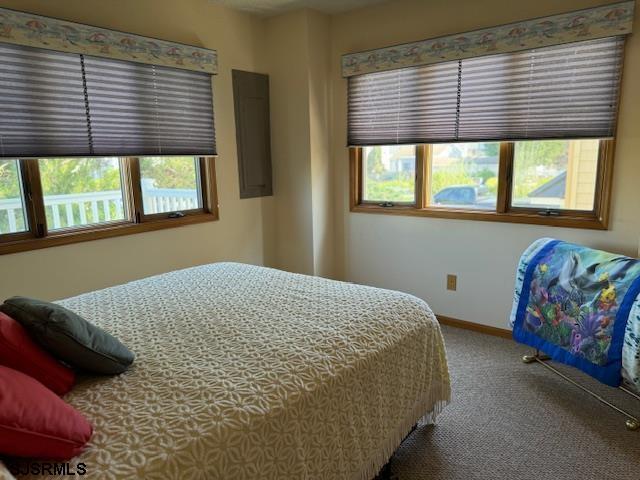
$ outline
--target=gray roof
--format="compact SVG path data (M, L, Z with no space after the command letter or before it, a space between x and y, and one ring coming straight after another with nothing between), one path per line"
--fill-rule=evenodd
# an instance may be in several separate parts
M566 184L566 179L567 175L566 171L564 171L558 175L534 190L528 194L528 197L533 198L547 197L556 198L565 198Z

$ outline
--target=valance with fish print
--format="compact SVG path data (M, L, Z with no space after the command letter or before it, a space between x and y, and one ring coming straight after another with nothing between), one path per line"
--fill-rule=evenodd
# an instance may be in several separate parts
M515 294L511 318L514 340L541 350L557 361L577 367L606 384L617 387L622 382L640 393L640 260L552 239L540 239L532 244L522 256L517 269Z
M40 48L51 50L131 61L140 63L164 66L213 74L217 74L217 52L213 50L110 30L8 9L0 8L0 42Z
M344 55L342 59L342 75L346 77L368 73L430 64L495 54L512 52L600 38L631 34L634 12L634 0L551 16L523 21L485 29L356 53Z

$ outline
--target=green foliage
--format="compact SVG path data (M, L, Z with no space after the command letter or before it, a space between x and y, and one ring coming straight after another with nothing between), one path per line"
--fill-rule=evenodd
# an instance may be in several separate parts
M375 147L371 148L367 156L366 163L366 172L369 177L379 178L379 177L384 171L384 167L382 163L381 156L381 147Z
M84 158L80 159L46 159L40 161L40 173L43 191L44 195L58 195L102 191L119 190L121 185L120 174L117 162L111 159L97 158Z
M460 185L473 185L477 183L464 164L456 163L433 172L431 181L432 187L432 193L435 195L443 189L449 186Z
M0 200L14 198L18 197L20 193L20 188L18 178L19 178L18 173L17 164L15 160L0 160Z
M487 168L485 168L474 175L480 179L482 183L486 183L487 180L493 177L494 177L494 172Z
M499 152L500 144L498 143L483 143L481 144L482 146L483 154L488 157L497 157L499 156Z
M541 175L536 172L537 167L547 167L554 170L563 170L566 166L569 145L569 141L561 140L555 141L533 142L532 141L518 142L515 153L514 164L515 164L514 175L514 189L513 194L514 198L526 198L530 192L543 185L553 178L555 175Z
M157 188L192 189L195 187L195 165L193 157L145 157L140 160L141 177L153 179ZM375 148L372 152L379 150Z
M526 198L530 193L543 185L552 179L554 177L547 176L523 175L515 179L513 190L513 199L519 199Z
M495 177L488 178L484 183L490 193L495 194L497 194L498 184L498 178L494 176Z
M414 176L407 172L403 172L391 179L376 180L375 178L367 177L365 197L366 199L382 201L403 202L413 202L415 199L415 192Z
M518 142L515 154L515 162L523 169L527 169L537 166L553 166L557 167L562 161L566 162L569 145L569 141L563 140L555 140L553 141L542 141L544 142L528 141Z
M20 187L17 163L15 160L0 160L0 200L14 199L20 197ZM9 231L9 212L0 210L0 232L4 233ZM20 214L14 217L16 224L17 231L23 231L25 227L23 212L16 212Z

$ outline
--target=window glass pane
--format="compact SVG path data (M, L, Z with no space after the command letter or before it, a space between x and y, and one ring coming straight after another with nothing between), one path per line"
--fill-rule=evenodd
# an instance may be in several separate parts
M144 214L154 214L197 209L203 207L199 190L200 183L198 161L196 157L175 156L177 157L145 157L140 159L141 189L142 191Z
M519 207L582 210L591 211L594 207L595 194L597 179L599 140L563 140L541 141L524 141L515 143L512 206Z
M362 190L363 200L368 201L408 203L415 203L415 184L416 148L412 145L396 145L392 146L381 146L363 147L362 154L362 169L363 183Z
M24 196L22 190L22 184L20 179L19 164L17 160L0 160L0 234L24 232L28 229L25 211L25 207Z
M500 144L495 142L483 143L458 143L433 145L431 168L431 195L430 206L438 206L471 209L496 209L497 199L499 159Z
M47 225L49 230L55 230L114 221L121 221L127 218L124 206L119 158L60 158L39 160L39 167L42 185Z

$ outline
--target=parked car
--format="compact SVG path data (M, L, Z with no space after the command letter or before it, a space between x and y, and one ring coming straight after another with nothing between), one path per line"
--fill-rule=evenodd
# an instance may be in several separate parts
M433 198L433 205L452 206L459 206L463 207L474 206L480 208L491 208L495 205L495 201L489 194L488 188L484 185L458 185L444 188L435 194Z

